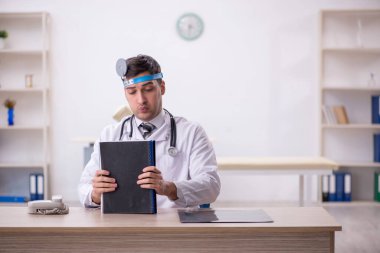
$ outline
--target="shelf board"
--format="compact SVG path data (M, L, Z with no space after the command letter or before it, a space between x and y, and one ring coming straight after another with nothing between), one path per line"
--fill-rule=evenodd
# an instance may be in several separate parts
M322 52L326 53L330 52L334 52L351 53L376 53L380 54L380 48L322 48Z
M374 201L357 201L353 200L355 201L345 202L323 202L322 201L321 206L325 207L334 206L370 206L380 206L380 202Z
M35 87L31 88L0 88L0 92L14 92L21 93L38 92L42 92L46 90L47 90L47 88Z
M373 91L380 92L380 86L378 87L360 86L356 87L352 86L351 87L347 86L337 87L330 86L325 86L321 88L323 89L321 90L326 91Z
M12 130L10 131L15 130L44 130L45 128L45 126L31 126L23 125L25 126L19 125L21 126L17 125L13 125L15 126L0 126L0 130Z
M43 52L47 52L47 50L39 49L1 49L0 52L0 54L12 54L29 55L42 55Z
M375 167L376 168L380 168L380 163L371 162L357 161L336 161L340 168L341 167L352 167L371 168Z
M10 12L6 13L2 12L4 13L0 13L0 19L7 18L42 18L42 16L47 15L47 12L26 12L28 13L22 12Z
M44 164L42 163L0 163L0 168L43 168L44 166Z
M380 129L380 124L323 124L322 127L324 129Z

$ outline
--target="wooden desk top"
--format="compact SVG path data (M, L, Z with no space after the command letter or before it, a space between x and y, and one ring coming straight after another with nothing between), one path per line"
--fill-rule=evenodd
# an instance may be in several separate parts
M249 169L253 170L258 169L263 169L286 170L292 169L313 170L338 170L338 164L331 160L327 159L323 157L217 157L218 169Z
M176 209L159 209L157 215L127 214L102 214L100 209L87 209L80 207L71 207L68 215L33 215L27 213L27 207L7 206L0 206L0 232L18 232L29 231L44 232L81 231L94 232L117 231L121 232L146 231L147 233L156 232L192 232L207 233L207 231L228 232L324 232L341 231L342 227L330 216L326 210L321 207L281 207L261 208L275 221L272 223L198 223L184 224L180 223Z

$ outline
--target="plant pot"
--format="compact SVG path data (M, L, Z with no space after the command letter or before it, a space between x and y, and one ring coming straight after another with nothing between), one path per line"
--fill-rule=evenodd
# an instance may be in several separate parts
M0 49L4 49L5 47L5 39L4 38L0 38Z

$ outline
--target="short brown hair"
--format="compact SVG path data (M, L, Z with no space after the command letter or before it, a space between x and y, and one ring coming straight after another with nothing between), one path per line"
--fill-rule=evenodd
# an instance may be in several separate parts
M126 60L128 68L126 76L127 79L131 78L140 74L141 73L148 71L151 75L156 74L161 72L161 68L158 62L152 57L147 55L140 54L135 57L131 57ZM158 82L161 83L161 79L159 79Z

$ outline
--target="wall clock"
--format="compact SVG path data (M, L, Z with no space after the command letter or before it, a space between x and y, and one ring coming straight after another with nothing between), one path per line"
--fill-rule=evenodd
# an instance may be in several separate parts
M180 36L184 39L189 41L194 40L198 38L202 35L204 28L204 24L201 18L197 15L193 13L186 13L178 18L177 23L177 31Z

